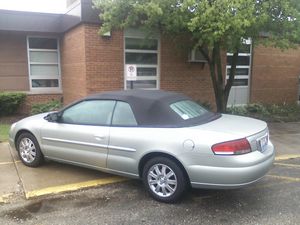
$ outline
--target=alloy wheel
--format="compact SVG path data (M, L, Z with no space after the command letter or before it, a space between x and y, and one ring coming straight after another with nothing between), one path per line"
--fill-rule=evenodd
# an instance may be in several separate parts
M161 197L168 197L172 195L173 195L176 190L177 186L177 179L176 175L172 169L168 166L164 164L155 164L149 169L148 174L148 183L151 190L157 195Z
M21 156L23 160L27 163L31 163L35 160L37 151L35 145L31 139L27 138L22 138L19 144L20 157Z

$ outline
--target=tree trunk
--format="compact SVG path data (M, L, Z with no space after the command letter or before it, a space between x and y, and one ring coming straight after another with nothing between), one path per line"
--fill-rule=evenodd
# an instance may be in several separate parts
M223 82L226 77L224 79L223 73L222 59L221 54L220 43L215 43L212 51L211 54L206 54L206 52L201 49L200 49L202 53L208 61L210 72L210 76L212 81L214 92L217 109L217 112L225 113L227 108L227 104L229 95L234 79L235 74L236 72L236 68L238 56L238 50L236 50L234 54L233 53L230 75L229 73L229 78L227 82Z
M238 50L236 50L233 54L232 59L231 68L229 76L229 79L228 79L224 89L224 94L226 103L227 105L229 95L230 93L231 88L233 84L236 72L236 69L238 57Z
M210 74L214 90L216 104L217 108L217 112L225 112L226 110L226 104L228 104L224 102L225 98L224 97L224 91L223 71L222 64L220 47L219 43L215 43L212 51L210 60L208 61L210 70Z

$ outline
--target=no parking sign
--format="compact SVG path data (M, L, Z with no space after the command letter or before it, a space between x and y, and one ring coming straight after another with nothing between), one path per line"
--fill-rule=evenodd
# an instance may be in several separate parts
M126 80L129 81L136 81L137 79L137 69L136 65L131 64L127 64L129 65L126 65Z

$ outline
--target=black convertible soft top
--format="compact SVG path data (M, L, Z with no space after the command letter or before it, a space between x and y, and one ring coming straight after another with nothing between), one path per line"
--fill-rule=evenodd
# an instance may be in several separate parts
M122 91L118 91L106 92L89 96L84 99L87 100L95 99L108 100L116 100L126 102L130 104L139 126L171 127L175 127L192 126L197 125L208 122L219 117L219 115L208 111L202 116L191 119L185 120L183 119L176 113L170 108L170 104L178 101L185 100L192 100L192 99L182 94L174 92L158 90L126 90Z

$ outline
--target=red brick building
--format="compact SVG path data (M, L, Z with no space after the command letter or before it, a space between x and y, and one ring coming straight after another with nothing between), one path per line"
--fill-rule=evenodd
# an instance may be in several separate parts
M156 33L145 45L144 34L137 30L129 29L125 31L113 32L105 36L100 36L98 32L100 24L97 11L91 8L91 0L78 0L71 3L66 14L53 14L0 10L0 91L19 91L27 93L26 103L23 110L28 111L32 103L45 102L54 99L62 99L65 105L77 99L96 92L111 90L135 88L146 88L172 90L182 92L202 102L215 102L207 64L200 62L196 52L191 53L188 49L179 48L175 40ZM300 50L291 50L283 52L277 49L258 47L252 48L251 41L245 41L246 51L240 54L236 80L230 96L230 104L245 104L251 102L274 103L293 103L299 101ZM137 80L131 82L126 80L125 71L128 64L134 64L137 68ZM224 73L229 70L231 66L224 66ZM230 62L230 54L228 53L227 58Z

